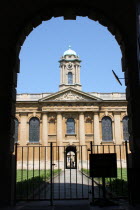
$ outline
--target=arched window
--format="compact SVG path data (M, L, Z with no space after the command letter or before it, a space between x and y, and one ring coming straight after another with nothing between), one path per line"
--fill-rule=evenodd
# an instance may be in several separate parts
M123 123L123 139L125 140L129 140L129 136L128 127L128 116L125 116L122 121Z
M67 134L75 134L75 122L73 118L68 118L67 121Z
M29 142L39 142L40 130L40 123L38 118L34 117L30 119L29 124Z
M105 116L105 117L102 118L102 140L105 141L109 141L113 140L112 129L112 121L110 117Z
M14 141L15 143L18 142L18 129L19 123L17 119L17 118L14 119L15 125L15 132L13 138L14 136Z
M68 84L73 84L73 77L72 72L69 72L68 75Z

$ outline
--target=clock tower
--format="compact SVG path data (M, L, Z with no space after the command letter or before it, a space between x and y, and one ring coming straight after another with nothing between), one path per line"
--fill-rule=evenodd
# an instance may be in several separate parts
M75 89L81 90L80 77L80 63L81 61L74 50L73 51L69 45L69 49L66 51L64 53L59 62L60 62L60 82L59 89L61 90L70 87L77 88Z

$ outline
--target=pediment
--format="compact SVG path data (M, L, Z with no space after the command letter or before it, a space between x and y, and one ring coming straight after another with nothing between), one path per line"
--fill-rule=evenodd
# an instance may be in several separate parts
M102 99L95 97L94 96L89 94L82 91L77 90L73 88L68 88L63 90L48 96L41 99L39 101L45 102L50 101L86 101L84 102L93 101L102 100Z

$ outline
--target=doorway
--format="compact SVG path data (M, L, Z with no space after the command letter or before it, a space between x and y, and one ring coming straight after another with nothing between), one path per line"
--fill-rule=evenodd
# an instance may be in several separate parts
M77 169L77 155L76 146L68 146L66 149L66 169Z

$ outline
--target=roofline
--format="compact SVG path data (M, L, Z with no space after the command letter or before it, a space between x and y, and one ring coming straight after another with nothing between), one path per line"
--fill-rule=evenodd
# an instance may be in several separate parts
M65 59L62 59L57 62L60 62L65 61L69 62L74 61L82 62L82 60L76 59L69 60Z
M44 98L39 99L39 101L43 101L41 100L52 98L57 95L65 92L69 90L73 90L72 91L80 93L90 98L98 100L102 100L102 99L97 97L97 96L90 95L90 94L80 90L76 89L72 87L69 87L64 89L57 91L59 92L56 92L50 96L49 94L49 96L45 96Z
M65 101L67 100L63 101L42 101L36 100L38 101L16 101L16 103L70 103L68 102L73 103L97 103L112 102L113 103L118 102L122 102L126 103L129 101L125 100L102 100L88 101L72 101L74 100L70 101Z

